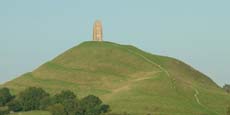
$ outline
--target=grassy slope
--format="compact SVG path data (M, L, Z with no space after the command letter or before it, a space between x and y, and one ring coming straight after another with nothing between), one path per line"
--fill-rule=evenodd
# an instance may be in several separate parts
M48 112L42 111L33 111L31 112L22 112L10 114L11 115L52 115Z
M52 93L56 93L63 89L70 89L76 92L81 97L90 94L94 94L100 96L103 100L111 105L114 112L118 113L121 112L127 112L133 115L142 115L150 113L156 115L192 115L196 114L223 115L225 110L224 109L227 104L230 100L229 96L217 86L214 82L204 75L191 67L176 59L154 55L144 52L132 46L128 46L107 42L85 42L71 49L51 61L44 64L33 72L25 74L20 77L5 84L5 86L10 87L15 93L29 86L37 86L45 88L48 91Z

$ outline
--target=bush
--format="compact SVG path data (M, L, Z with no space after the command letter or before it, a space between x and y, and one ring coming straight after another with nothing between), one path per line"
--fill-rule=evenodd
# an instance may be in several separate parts
M76 100L76 96L72 91L66 90L67 91L63 91L59 94L56 94L54 97L54 101L55 103L59 103L64 104L65 101L72 100Z
M75 94L72 92L68 90L67 91L63 91L59 94L54 95L56 96L50 97L42 88L30 87L24 90L25 91L20 92L17 98L13 99L13 96L9 93L9 89L1 89L0 91L2 103L2 105L6 105L9 107L0 107L0 115L3 115L9 113L9 111L17 112L21 111L42 110L46 110L50 111L53 115L100 115L104 113L106 113L110 111L110 109L109 105L104 105L101 100L97 97L93 95L90 95L86 97L81 100L78 100Z
M44 98L48 96L49 96L49 94L45 92L42 88L41 88L32 87L28 88L19 94L18 100L19 98L19 104L20 102L23 111L38 110L39 110L40 105L40 101Z
M8 107L10 111L17 112L21 111L22 109L22 107L18 100L13 100L7 104Z
M52 114L53 115L67 115L67 114L64 109L64 106L61 104L56 104L52 105L48 107L48 112L49 110Z
M80 108L79 107L79 102L78 104L77 100L66 100L63 104L65 111L68 115L74 115L78 113L79 115L80 111L79 113Z
M88 108L92 108L97 106L103 103L102 102L98 97L97 97L93 95L90 95L86 97L81 100L81 104L83 107L83 108L87 109Z
M51 97L47 96L48 97L44 97L44 98L40 100L40 108L39 106L40 110L46 110L48 106L55 104L54 103L53 99Z
M81 111L83 115L100 115L101 113L105 113L109 111L109 106L107 105L102 105L102 101L97 97L93 95L90 95L82 99L80 103L81 105Z
M110 106L108 105L102 105L100 109L100 110L102 113L106 113L110 111Z
M6 102L7 104L12 98L13 100L13 97L10 92L8 88L1 88L0 91L0 106L5 106Z

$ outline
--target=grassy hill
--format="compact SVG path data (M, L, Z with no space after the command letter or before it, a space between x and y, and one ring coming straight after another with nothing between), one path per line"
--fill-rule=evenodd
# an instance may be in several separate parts
M206 76L188 65L180 61L173 58L155 55L143 51L132 46L119 44L108 42L85 42L65 52L56 58L44 64L33 72L27 73L3 85L10 88L15 93L17 93L26 87L33 86L41 87L53 94L65 89L69 89L75 92L80 97L92 94L99 96L103 101L111 105L113 113L121 113L126 112L132 115L144 115L148 114L161 115L225 115L225 108L230 100L230 96L227 94L210 79Z
M22 112L10 114L8 115L52 115L48 112L44 111L33 111L31 112Z

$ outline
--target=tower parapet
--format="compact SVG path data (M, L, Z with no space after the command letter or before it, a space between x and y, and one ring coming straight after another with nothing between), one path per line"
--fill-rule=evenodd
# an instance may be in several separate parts
M95 21L93 29L93 41L103 41L103 35L102 22L98 20L96 21Z

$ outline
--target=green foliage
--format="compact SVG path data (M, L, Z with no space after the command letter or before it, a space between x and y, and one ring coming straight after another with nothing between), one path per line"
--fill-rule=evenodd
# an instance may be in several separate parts
M13 100L7 104L8 107L10 111L18 112L22 110L22 107L19 101L15 99Z
M7 107L0 107L0 115L4 115L8 113L9 111L18 112L22 111L41 110L47 110L53 114L51 115L100 115L101 113L105 113L109 111L109 106L107 105L103 105L101 100L97 97L92 95L90 95L86 97L81 100L78 100L76 95L71 91L69 90L61 91L61 93L51 96L47 93L41 88L31 87L30 87L19 93L19 95L8 103L7 102ZM9 92L5 88L3 92ZM1 93L4 94L9 94L7 93Z
M42 88L30 87L24 90L24 91L20 93L18 99L21 105L23 111L38 110L40 106L40 101L44 98L48 96L49 96L49 94L45 92Z
M105 104L103 106L102 104L100 110L102 113L106 113L110 111L110 106Z
M68 115L65 111L64 106L61 104L55 104L53 105L52 105L48 107L48 112L49 110L52 114L53 115Z
M107 105L102 105L102 101L97 97L93 95L90 95L84 98L80 101L81 107L82 115L100 115L101 113L105 113L109 111L109 106Z
M78 102L76 101L78 100L70 100L72 99L64 101L63 105L67 114L70 115L75 115L80 113L80 106Z
M39 106L40 110L46 110L48 107L49 106L55 103L53 98L49 97L51 96L48 96L44 97L44 98L40 100L40 108Z
M8 88L1 88L0 91L0 106L4 106L6 104L12 99L13 99L13 97L10 92Z
M66 101L71 100L75 100L76 99L76 95L71 91L69 90L65 90L67 91L63 91L59 94L56 94L54 97L55 104L56 103L61 103L62 104Z
M229 84L225 84L223 87L224 90L228 93L230 93L230 85Z
M80 102L83 107L83 108L88 109L89 108L93 108L97 106L102 104L102 101L97 97L93 95L90 95L86 97L81 100L81 102Z

